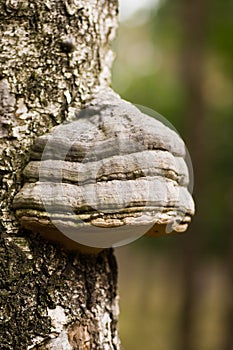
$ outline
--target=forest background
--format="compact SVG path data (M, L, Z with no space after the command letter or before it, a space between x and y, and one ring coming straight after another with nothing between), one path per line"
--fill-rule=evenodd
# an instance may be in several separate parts
M163 115L173 124L185 141L193 161L194 173L194 196L196 204L196 215L187 234L156 239L143 238L128 246L118 248L117 255L119 264L121 305L120 332L124 349L131 350L230 350L233 343L233 307L232 303L233 247L233 191L232 168L233 135L232 100L233 93L232 80L232 60L233 48L232 41L233 25L232 18L233 4L230 0L220 1L150 0L140 3L121 0L120 5L120 14L121 22L117 40L114 45L114 49L117 54L113 72L113 87L124 98L134 103L148 107Z

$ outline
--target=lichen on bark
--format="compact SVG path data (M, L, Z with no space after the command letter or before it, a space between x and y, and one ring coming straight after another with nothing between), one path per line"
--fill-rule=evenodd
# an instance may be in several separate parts
M114 55L110 48L110 43L114 37L117 25L118 3L113 0L66 0L46 0L40 1L0 0L0 180L1 192L0 196L1 266L1 306L0 348L5 350L42 349L71 349L119 349L119 341L117 331L117 315L118 311L116 285L117 270L113 251L104 251L98 256L73 255L28 232L20 230L11 205L14 197L22 185L22 170L28 162L30 148L35 138L50 130L53 126L72 119L75 111L85 106L91 99L95 91L110 85L110 70Z

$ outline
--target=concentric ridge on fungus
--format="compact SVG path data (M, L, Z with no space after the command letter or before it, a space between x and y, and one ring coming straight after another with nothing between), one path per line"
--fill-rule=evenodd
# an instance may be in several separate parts
M55 238L60 226L74 235L87 232L96 227L106 228L118 228L118 234L123 237L135 231L145 230L141 234L148 232L158 234L164 233L167 224L175 232L182 232L186 230L191 217L194 213L194 205L192 197L188 189L189 181L189 173L185 160L185 146L178 134L157 120L144 114L131 104L123 100L116 94L109 89L108 93L98 94L89 106L78 114L73 122L55 127L49 133L42 136L37 139L31 151L31 160L24 170L25 184L14 200L13 206L23 227L40 233L53 231Z

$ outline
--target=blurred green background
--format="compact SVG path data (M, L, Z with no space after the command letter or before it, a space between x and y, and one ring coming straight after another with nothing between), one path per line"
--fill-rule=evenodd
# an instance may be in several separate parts
M140 1L121 0L120 5L121 22L117 39L113 47L117 55L113 71L113 88L124 98L134 103L146 106L165 116L177 129L185 141L192 159L194 170L194 196L196 204L196 214L187 233L182 235L155 239L143 238L128 246L118 248L116 254L118 259L120 283L120 331L123 350L229 350L233 348L233 183L232 175L233 165L233 131L232 104L233 88L232 84L233 52L233 2L228 0L197 0L193 1L177 0L154 0Z

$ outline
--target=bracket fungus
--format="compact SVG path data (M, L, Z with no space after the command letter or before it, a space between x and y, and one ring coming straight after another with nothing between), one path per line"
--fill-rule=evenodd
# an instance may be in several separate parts
M99 250L128 243L145 234L157 236L171 232L182 232L186 230L194 211L194 203L188 188L190 180L189 172L185 159L185 145L177 133L158 120L143 113L132 104L123 100L115 93L110 88L97 94L88 107L81 111L72 122L54 127L50 132L38 138L32 148L30 161L24 170L24 185L13 201L13 205L22 227L42 235L48 239L62 243L66 248L75 250L83 246Z

